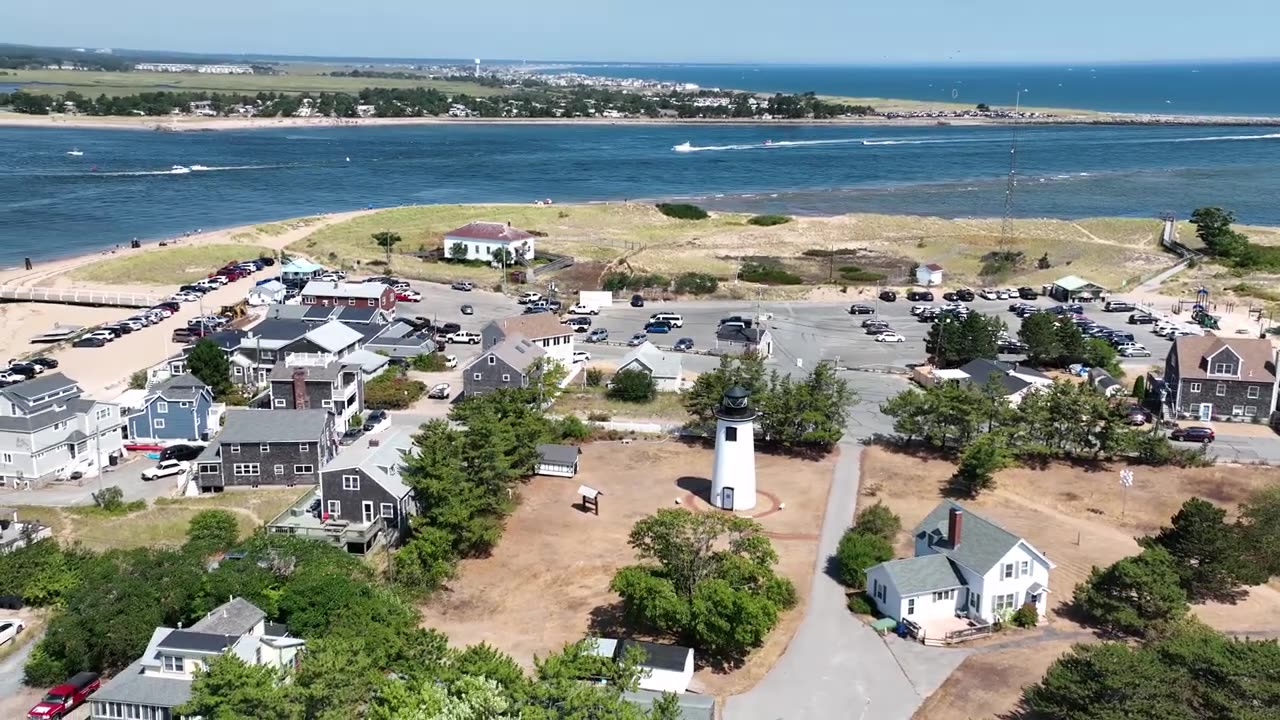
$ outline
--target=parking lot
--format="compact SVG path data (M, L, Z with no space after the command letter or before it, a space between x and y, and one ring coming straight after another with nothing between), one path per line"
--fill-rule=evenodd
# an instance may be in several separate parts
M176 479L172 477L163 478L153 481L144 481L141 476L142 471L155 466L156 461L148 458L142 453L133 452L120 466L107 467L101 477L88 477L72 481L52 481L41 487L30 490L8 488L0 489L0 505L33 505L63 507L89 505L94 504L93 495L102 487L119 486L124 493L124 501L146 500L151 501L157 498L174 496L176 489Z

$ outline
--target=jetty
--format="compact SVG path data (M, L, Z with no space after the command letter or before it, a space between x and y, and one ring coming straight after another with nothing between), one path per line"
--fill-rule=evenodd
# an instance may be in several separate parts
M0 286L0 302L32 302L90 306L109 306L139 308L153 307L164 299L160 295L89 290L60 289L36 287L26 287Z

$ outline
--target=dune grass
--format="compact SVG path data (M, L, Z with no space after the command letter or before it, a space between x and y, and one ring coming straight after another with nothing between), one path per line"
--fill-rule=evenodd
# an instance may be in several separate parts
M269 248L251 244L217 244L188 246L150 247L144 250L122 250L121 254L74 269L70 273L71 279L108 284L134 284L171 286L194 281L203 278L232 260L245 260L273 254Z
M93 97L103 94L110 96L125 96L145 92L166 91L242 93L272 92L295 93L339 92L356 93L365 88L433 88L449 94L464 93L473 96L487 96L503 93L501 89L489 88L470 82L425 79L403 80L376 78L329 77L321 74L338 68L324 66L296 69L290 65L287 75L217 75L197 73L123 72L55 70L13 70L4 79L6 83L19 85L31 93L58 94L71 90Z
M683 404L683 396L673 392L658 392L653 401L646 403L632 403L606 398L604 387L585 387L574 385L565 389L552 405L552 412L575 415L586 421L593 414L600 414L614 420L640 419L645 420L656 419L683 423L691 419Z

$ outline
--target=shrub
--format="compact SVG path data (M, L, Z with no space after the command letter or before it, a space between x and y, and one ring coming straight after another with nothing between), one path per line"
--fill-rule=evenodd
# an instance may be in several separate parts
M626 402L639 403L652 401L656 394L656 384L651 374L637 369L627 369L619 372L614 375L611 386L608 390L607 394L609 398Z
M788 223L792 221L791 216L772 214L758 215L748 218L747 223L751 225L766 227L780 225Z
M607 413L599 411L594 411L589 413L588 412L587 420L593 422L608 422L612 417Z
M901 529L901 519L879 500L875 504L859 512L856 518L855 527L860 533L881 537L892 543Z
M559 440L584 440L590 436L591 430L581 419L574 415L567 415L560 419L555 427L555 432Z
M859 591L849 595L847 603L848 609L855 614L874 616L878 614L878 610L865 592Z
M1023 251L1004 250L989 252L982 257L982 266L979 275L986 276L997 276L1009 273L1021 266L1025 258Z
M191 519L187 531L187 548L202 555L231 548L239 539L239 527L235 515L227 510L217 509L200 511Z
M748 261L743 263L738 274L738 278L744 281L770 285L798 285L804 283L802 278L779 267L767 265L756 261Z
M695 205L684 203L660 203L655 206L664 215L672 218L686 220L702 220L709 217L708 213L700 207Z
M604 376L604 372L601 368L587 368L585 379L588 386L597 387L603 383Z
M835 558L837 578L840 582L850 588L861 589L865 586L865 572L867 568L892 558L893 552L891 544L881 537L860 532L855 529L849 529L842 537L838 546Z
M349 428L353 429L356 428L361 428L364 424L364 416L358 412L353 414L349 420Z
M852 248L843 248L827 249L813 248L802 251L801 255L806 257L821 258L825 258L838 257L843 255L856 256L858 251Z
M842 278L850 282L860 282L873 283L882 281L887 278L887 274L872 271L868 271L858 266L841 266L839 271Z
M413 357L410 364L414 370L424 372L439 372L446 369L446 362L444 356L440 353L433 352L419 355Z
M1142 400L1146 398L1145 377L1140 375L1135 380L1132 392L1132 397Z
M408 378L398 371L386 371L366 383L365 388L365 406L371 409L405 409L422 397L426 390L426 385L419 381Z
M140 370L130 374L129 385L129 389L145 389L147 384L148 376L146 370Z
M675 291L679 293L698 295L714 293L718 288L718 280L711 274L695 272L688 272L677 277L675 281Z
M665 288L670 285L670 279L665 276L657 274L629 273L625 272L611 272L605 274L601 280L601 289L613 292L624 290L639 290L647 288Z
M1012 614L1010 621L1014 626L1021 628L1032 628L1037 626L1039 619L1039 615L1035 605L1031 603L1027 603L1022 606Z

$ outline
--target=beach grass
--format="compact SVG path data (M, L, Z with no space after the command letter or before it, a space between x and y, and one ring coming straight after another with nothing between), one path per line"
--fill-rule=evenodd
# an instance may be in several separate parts
M364 88L432 88L448 94L464 93L473 96L489 96L503 93L502 89L490 88L472 82L433 80L405 80L357 77L334 77L318 74L338 68L323 66L303 67L302 72L290 65L288 75L216 75L201 73L119 72L58 70L13 70L4 79L7 84L17 84L30 93L61 94L69 90L95 97L99 95L124 96L147 92L212 92L253 94L259 92L301 93L336 92L356 93Z
M228 262L235 260L243 260L274 254L269 248L247 243L157 247L149 247L143 251L122 250L118 255L73 269L69 275L74 280L115 285L147 285L170 286L194 281L205 277Z
M564 414L573 414L586 421L591 415L617 420L658 420L686 422L691 419L683 403L683 396L673 392L658 392L653 401L646 403L633 403L610 399L605 394L605 388L571 385L558 396L552 407L553 412Z

